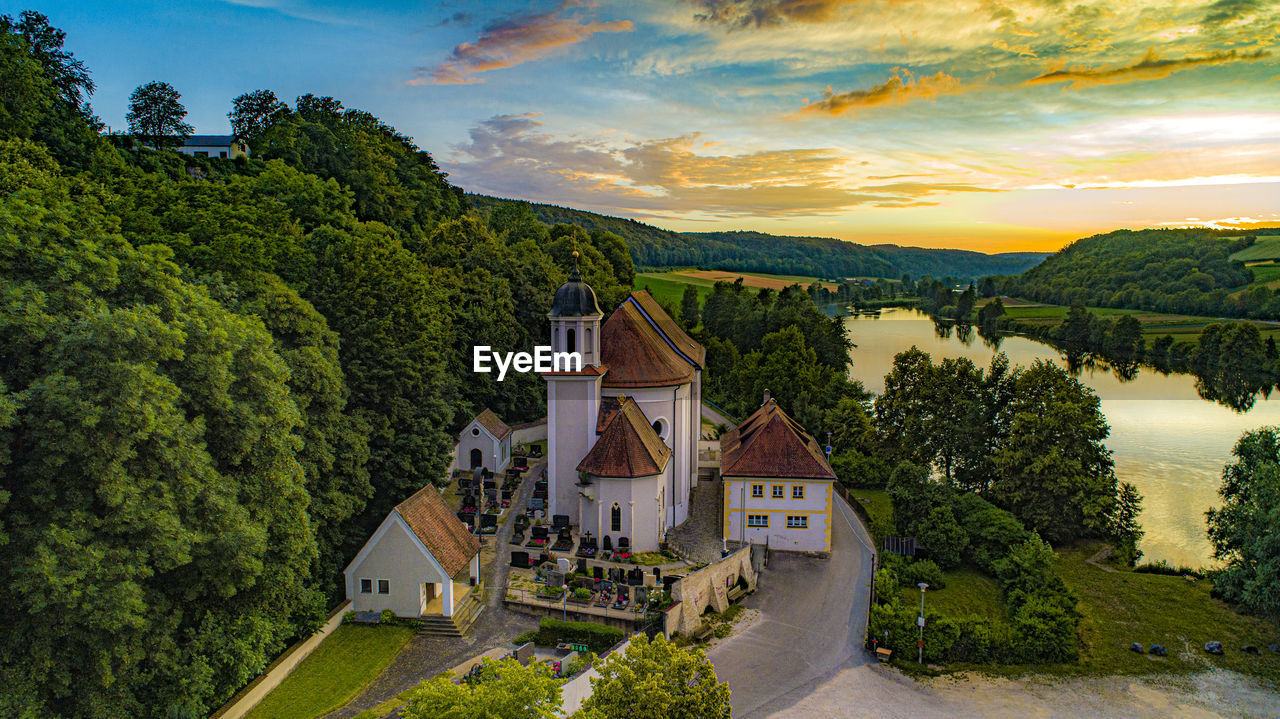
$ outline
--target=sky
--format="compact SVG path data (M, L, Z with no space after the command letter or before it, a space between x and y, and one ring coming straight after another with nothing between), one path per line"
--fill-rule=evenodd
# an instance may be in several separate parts
M198 134L229 132L226 114L236 94L265 87L287 101L310 91L371 112L411 137L465 190L625 216L683 232L749 229L781 234L830 236L853 241L997 251L1052 251L1079 237L1120 228L1203 225L1242 229L1280 222L1280 0L725 0L357 3L332 0L226 0L211 2L0 2L0 13L36 8L68 33L67 48L88 63L97 86L93 109L110 127L123 128L128 95L140 83L162 79L178 88Z

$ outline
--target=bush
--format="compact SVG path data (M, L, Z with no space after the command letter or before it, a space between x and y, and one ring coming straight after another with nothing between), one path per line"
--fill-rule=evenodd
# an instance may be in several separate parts
M1200 579L1205 576L1198 570L1194 570L1188 567L1182 566L1176 568L1171 565L1165 560L1160 560L1153 563L1145 563L1134 568L1133 572L1173 576L1189 576Z
M926 554L940 566L949 569L959 565L968 546L968 536L956 520L951 507L943 505L933 507L923 521L919 523L916 532L917 541Z
M398 620L396 615L391 609L384 609L379 616L379 622L385 624L394 624Z
M591 590L581 587L573 589L573 598L579 601L589 601L592 595Z
M927 559L920 559L904 566L901 576L904 584L915 586L922 582L928 584L930 589L937 590L944 589L946 585L942 570L934 561Z
M528 630L515 637L512 641L513 644L517 646L521 646L527 643L536 641L538 634L538 630Z
M884 488L892 469L884 460L878 457L865 455L855 451L850 451L833 456L831 466L841 483L848 487L855 487L871 489L880 489Z
M540 622L536 641L538 645L553 646L559 642L579 643L586 644L589 650L598 654L602 653L623 640L625 636L624 630L618 628L589 622L564 621L545 616Z

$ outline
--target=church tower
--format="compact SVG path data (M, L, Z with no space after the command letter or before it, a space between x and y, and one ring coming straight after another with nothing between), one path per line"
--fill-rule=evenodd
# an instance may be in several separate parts
M604 370L600 365L600 324L603 316L592 288L582 280L577 264L578 253L574 251L574 268L568 280L556 291L548 317L551 325L552 352L579 352L582 356L582 369L578 371L556 371L542 374L547 383L548 451L548 516L559 514L568 515L572 524L580 524L577 466L594 444Z

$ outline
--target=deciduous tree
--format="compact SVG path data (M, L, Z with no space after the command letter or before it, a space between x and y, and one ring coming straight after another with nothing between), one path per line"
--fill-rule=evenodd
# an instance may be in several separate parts
M609 656L598 669L601 676L591 680L593 693L583 704L581 716L592 718L632 717L636 719L665 719L672 717L729 718L731 714L729 685L717 680L714 668L702 650L675 647L660 634L651 641L643 635L636 635L625 650Z

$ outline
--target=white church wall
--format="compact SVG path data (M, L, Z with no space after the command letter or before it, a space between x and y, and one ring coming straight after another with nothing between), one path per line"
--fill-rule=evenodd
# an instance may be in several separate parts
M669 465L663 474L631 479L617 479L593 477L591 486L585 491L593 496L592 500L582 499L582 527L602 540L606 536L610 537L616 550L619 537L628 537L634 552L658 550L661 533L661 516L659 500L664 498L663 486L669 477ZM613 530L611 509L615 503L620 507L620 529Z
M577 467L596 440L595 428L599 407L599 377L556 377L548 379L548 435L550 439L548 473L548 491L551 507L549 514L567 514L572 524L581 524L578 505Z

